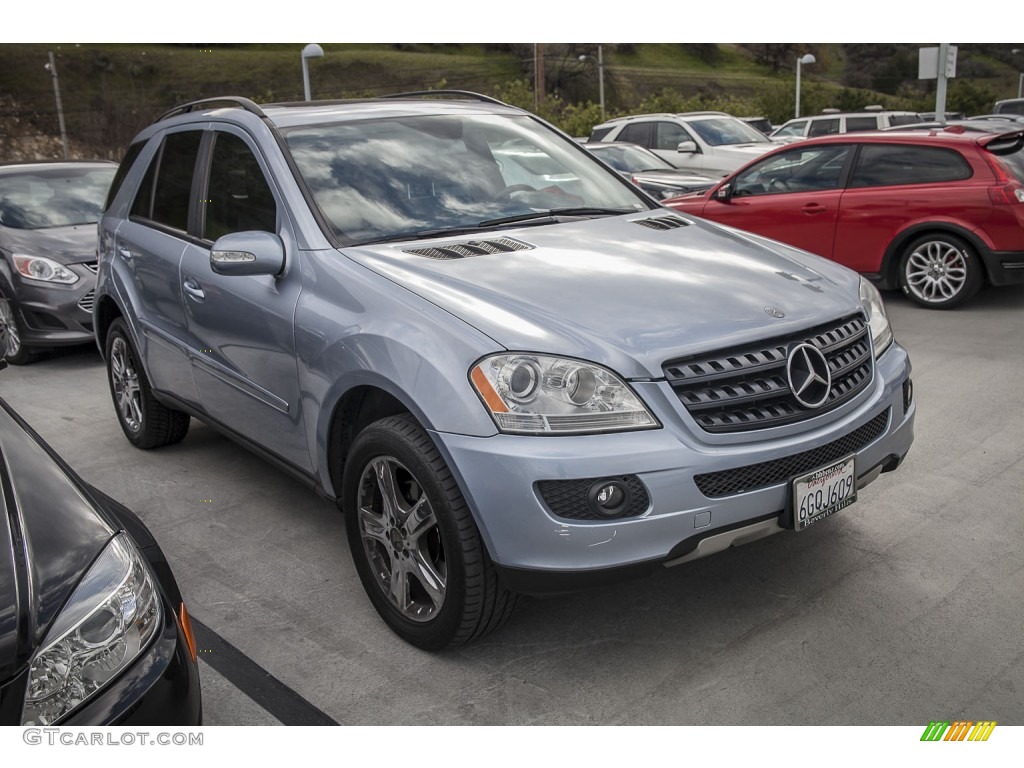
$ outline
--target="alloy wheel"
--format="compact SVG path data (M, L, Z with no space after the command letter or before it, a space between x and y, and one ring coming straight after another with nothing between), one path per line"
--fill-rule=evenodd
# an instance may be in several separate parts
M123 423L131 432L137 432L142 428L143 417L139 379L126 341L119 337L112 342L110 362L110 374L114 397Z
M907 287L914 296L924 303L933 303L944 302L954 298L964 289L968 279L968 269L967 258L963 251L955 245L945 240L930 240L920 244L910 253L905 266L905 278Z
M394 608L406 619L417 623L431 621L444 606L448 577L447 559L436 515L420 483L404 465L391 456L377 456L366 465L360 478L357 505L360 537L376 582Z
M0 340L4 340L4 357L13 357L17 355L21 349L21 341L14 315L13 309L9 301L4 298L0 298Z

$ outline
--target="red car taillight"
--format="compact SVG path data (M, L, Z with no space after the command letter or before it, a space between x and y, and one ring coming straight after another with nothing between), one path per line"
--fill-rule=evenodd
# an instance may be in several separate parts
M1024 185L1016 181L1007 181L1000 184L989 188L988 190L991 201L995 204L1000 205L1011 205L1020 203L1024 203Z

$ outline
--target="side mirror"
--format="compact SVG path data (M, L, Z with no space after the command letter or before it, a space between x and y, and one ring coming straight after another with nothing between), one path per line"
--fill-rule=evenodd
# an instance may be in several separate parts
M715 199L716 199L722 202L727 202L731 199L733 192L731 184L726 183L720 186L715 193Z
M225 235L217 240L213 245L210 256L211 269L218 274L227 275L278 275L283 271L285 258L284 246L280 238L275 234L258 231L249 231Z
M678 144L676 152L692 154L698 152L698 148L696 142L692 141L685 141Z

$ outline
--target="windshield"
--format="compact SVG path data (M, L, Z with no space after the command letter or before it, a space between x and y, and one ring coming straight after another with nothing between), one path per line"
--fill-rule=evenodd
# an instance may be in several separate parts
M628 146L600 147L595 147L590 150L601 159L615 169L621 172L638 172L648 170L659 170L664 169L675 170L674 166L653 153L641 147Z
M688 121L686 126L697 133L708 145L715 146L754 143L772 143L766 136L738 118L726 116Z
M0 225L16 229L39 229L65 226L95 224L99 220L107 193L116 170L116 165L100 168L92 167L30 168L20 171L0 174Z
M290 128L283 133L301 174L322 213L338 237L348 245L402 237L427 236L449 230L478 227L503 220L568 209L587 209L624 213L647 209L650 205L574 143L526 116L488 115L429 115L377 119Z

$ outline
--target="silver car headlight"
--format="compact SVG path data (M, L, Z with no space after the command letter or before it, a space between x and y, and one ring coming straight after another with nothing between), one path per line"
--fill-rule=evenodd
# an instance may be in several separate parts
M893 343L894 337L880 293L874 285L862 276L860 282L860 299L863 305L870 326L876 359Z
M74 284L79 280L79 276L64 266L55 261L44 257L19 254L12 254L15 270L23 277L36 280L66 284Z
M76 709L112 681L139 656L156 633L162 621L161 604L152 576L133 543L122 533L110 542L83 578L52 626L31 664L22 718L22 725L50 725Z
M470 371L471 381L501 432L524 434L549 434L616 431L655 428L660 425L629 387L614 373L597 365L576 360L529 354L502 354L485 358Z

